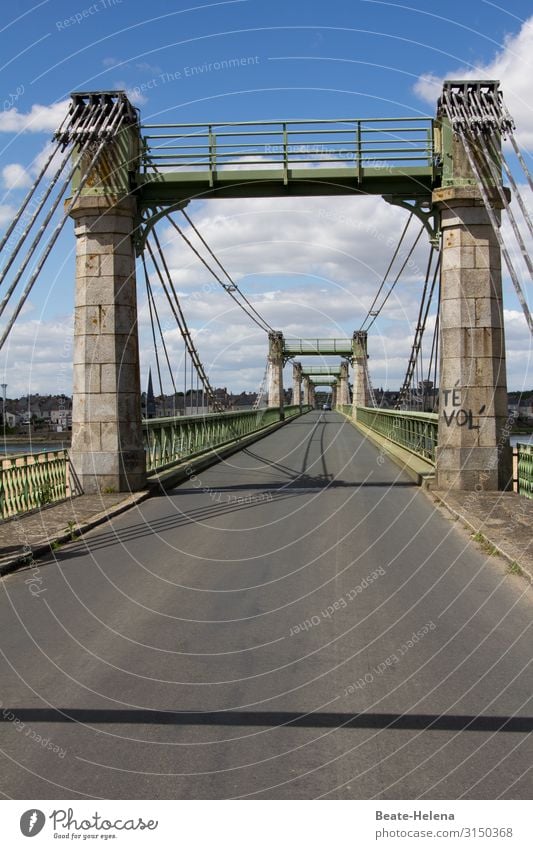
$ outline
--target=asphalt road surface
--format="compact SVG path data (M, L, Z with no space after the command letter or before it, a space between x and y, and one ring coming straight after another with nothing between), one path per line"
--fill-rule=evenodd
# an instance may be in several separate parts
M315 412L298 419L171 492L145 502L52 556L1 580L0 700L1 790L6 798L31 799L133 798L420 799L532 798L532 590L437 510L430 499L336 412Z

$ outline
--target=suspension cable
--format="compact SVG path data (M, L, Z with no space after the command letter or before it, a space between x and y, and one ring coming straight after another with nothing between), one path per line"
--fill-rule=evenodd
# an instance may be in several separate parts
M477 181L487 213L491 222L494 233L498 241L502 254L503 255L519 301L522 307L529 329L533 334L533 321L515 269L508 251L500 231L500 227L493 209L485 186L467 137L461 129L456 130L463 143L468 160Z
M34 284L44 265L61 231L81 193L108 139L103 138L98 144L84 175L81 180L62 217L56 226L40 257L8 322L0 339L0 350L1 350L32 289ZM8 291L7 300L5 296L0 306L0 315L4 311L7 301L22 273L20 269L15 280ZM118 110L113 123L113 132L117 130L114 126L117 120L120 124L121 116Z
M177 223L171 217L168 213L167 218L174 228L188 245L202 263L241 309L242 309L251 320L265 332L271 331L270 325L259 315L260 321L257 320L240 302L229 288L201 255L184 233Z
M479 136L478 139L484 154L485 162L493 178L502 203L508 215L511 225L530 275L533 280L533 265L525 244L520 232L513 212L507 199L501 180L501 175L492 158L483 136Z
M149 240L147 243L148 250L153 264L179 328L192 362L198 373L207 394L218 411L222 410L202 364L194 344L182 310L179 301L157 233L154 227L152 233L158 255L164 272L164 277ZM172 293L173 299L170 294L169 288Z
M524 200L507 161L503 153L500 154L495 145L489 139L488 142L491 151L495 159L499 157L515 196L520 207L522 214L527 225L531 236L533 236L533 224Z
M145 281L149 311L153 343L156 361L156 366L160 391L160 395L163 401L163 415L166 414L162 381L158 349L156 338L155 329L154 318L152 306L152 293L145 262L144 253L142 256L142 262L144 271Z
M412 255L425 229L424 225L423 223L405 259L382 303L378 310L373 315L372 320L366 329L367 333L373 325L383 309L389 298Z
M26 239L71 156L72 152L68 151L58 168L19 239L0 274L0 284L2 283L13 262ZM92 140L87 136L78 151L78 155L75 161L71 166L59 194L40 227L19 272L22 274L29 260L33 254L61 199L69 185L73 175L78 167ZM34 186L25 199L12 224L11 231L16 225L47 167L53 156L59 147L64 147L64 141L58 140L57 146L53 151ZM93 131L97 132L113 115L108 116L102 111L98 117ZM84 129L84 125L80 124L81 116L74 122L77 128ZM55 135L58 137L62 134L64 121ZM10 289L11 294L19 280L20 275ZM117 101L115 111L118 111L120 105ZM89 122L89 116L85 117L85 123Z
M385 273L376 295L361 326L362 331L366 322L372 315L374 307L383 288L401 247L408 228L414 213L410 213L409 217L403 229L398 243L388 267Z
M168 350L162 329L158 311L152 287L150 282L145 263L144 255L143 253L142 258L145 274L145 279L149 300L151 300L151 307L155 317L167 365L172 386L175 394L177 393L177 389L172 368L170 362Z
M423 290L414 338L406 373L400 392L398 400L395 406L398 410L410 391L414 371L420 369L419 377L423 380L423 365L421 360L422 342L433 297L440 270L440 254L438 257L430 284L431 271L435 250L431 247L429 255Z
M270 332L274 332L273 328L268 323L252 304L212 250L190 217L183 208L180 211L206 248L228 280L232 288L238 292L241 297L261 322ZM222 283L223 286L230 295L231 291L226 285Z

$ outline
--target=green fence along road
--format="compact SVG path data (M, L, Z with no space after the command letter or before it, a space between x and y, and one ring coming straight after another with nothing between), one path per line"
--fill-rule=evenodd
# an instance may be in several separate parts
M357 422L397 444L434 465L438 433L438 415L433 413L421 413L406 411L389 410L367 407L357 407Z
M518 471L518 493L533 500L533 445L529 444L517 443Z
M68 454L67 450L60 450L5 457L0 460L0 518L5 519L21 513L63 500L69 496Z
M145 420L143 424L143 431L147 456L147 470L151 472L160 471L169 468L179 462L247 436L281 420L282 416L280 408L264 408L264 409L171 418L161 418ZM308 411L310 407L300 407L296 405L283 408L284 418L287 419Z

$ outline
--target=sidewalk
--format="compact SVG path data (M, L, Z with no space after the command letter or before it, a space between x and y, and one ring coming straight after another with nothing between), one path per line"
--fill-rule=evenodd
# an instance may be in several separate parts
M31 556L36 557L49 552L53 545L71 541L73 536L86 531L128 509L148 497L149 493L147 490L132 494L121 493L113 494L81 495L51 506L15 517L0 524L0 575L28 561Z
M441 491L431 489L427 491L428 496L444 506L450 513L477 536L477 540L488 553L496 553L505 558L513 571L522 572L525 577L533 582L533 500L510 492L489 492Z

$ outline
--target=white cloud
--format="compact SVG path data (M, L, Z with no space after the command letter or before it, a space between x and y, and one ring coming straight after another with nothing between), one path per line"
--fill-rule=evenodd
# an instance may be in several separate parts
M28 113L22 113L15 107L0 113L0 132L16 133L25 132L53 132L58 128L66 113L70 103L69 99L47 106L34 104Z
M504 39L503 46L491 62L452 69L442 79L430 72L422 73L414 87L415 93L434 106L441 92L443 79L496 79L501 81L505 102L516 123L518 142L526 147L533 147L533 108L531 102L531 81L533 77L533 16L523 23L519 34L509 35Z
M11 222L16 212L14 208L8 205L0 204L0 226L7 223Z
M20 189L31 185L31 178L27 170L21 165L17 163L6 165L2 170L2 179L3 185L7 190L16 189Z

